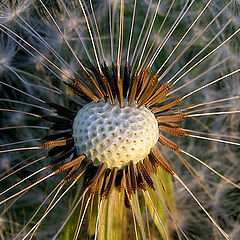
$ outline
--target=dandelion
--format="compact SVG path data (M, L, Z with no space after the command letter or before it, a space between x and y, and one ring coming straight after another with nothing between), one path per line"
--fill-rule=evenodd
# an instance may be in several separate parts
M0 56L2 137L1 146L0 204L2 208L1 219L15 219L12 225L5 221L1 222L1 236L13 239L128 239L235 239L238 233L239 209L238 151L239 147L239 69L238 45L240 29L236 20L238 16L232 7L238 5L237 1L160 1L83 1L47 1L38 0L34 1L4 1L0 9L1 52ZM15 231L12 226L17 226Z

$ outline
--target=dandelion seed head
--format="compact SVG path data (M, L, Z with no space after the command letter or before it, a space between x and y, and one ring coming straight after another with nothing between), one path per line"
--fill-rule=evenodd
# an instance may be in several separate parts
M1 0L0 18L0 22L4 23L12 21L15 18L22 13L27 13L27 10L33 2L34 1L24 0L15 0L11 1L7 0L3 0L2 2Z
M231 171L239 164L239 154L233 146L223 147L222 143L190 137L187 133L195 130L195 135L205 134L215 140L225 139L220 134L228 135L227 139L239 144L239 114L213 115L218 111L236 111L236 100L209 104L208 102L239 95L239 78L237 74L212 85L205 85L239 68L239 35L234 35L231 40L226 41L238 28L240 22L235 10L228 6L218 17L214 18L229 1L216 1L160 1L156 0L132 1L109 0L43 1L3 0L0 5L0 23L5 38L0 37L0 73L4 71L2 81L20 90L15 90L3 85L3 107L14 111L2 113L3 130L6 138L2 139L0 170L9 179L2 181L0 189L9 191L0 195L2 202L15 198L4 216L7 220L16 215L16 222L20 227L5 222L4 237L19 239L28 238L57 239L59 233L72 239L124 239L128 236L132 239L138 238L147 239L223 239L203 212L186 192L188 187L202 205L234 240L239 240L239 212L235 206L239 206L239 191L233 191L207 168L199 165L194 159L186 157L187 168L177 153L182 154L181 150L192 154L235 183L239 176L236 171ZM184 122L174 122L174 114L185 113ZM210 113L200 118L187 116L192 113ZM176 173L187 187L172 179ZM166 211L155 193L161 195L166 206ZM183 99L179 105L170 105L174 99ZM17 74L9 69L5 78L6 65L12 67ZM181 229L173 221L182 228L187 237L182 237ZM239 0L234 0L232 6L239 5ZM29 190L24 190L29 184L33 184ZM170 84L161 90L163 83ZM123 97L123 107L118 106ZM171 119L161 122L161 117ZM157 219L158 213L163 224ZM29 103L36 106L25 107ZM19 102L6 102L14 99ZM20 184L12 189L14 183ZM54 213L48 214L48 209ZM2 152L10 150L7 154ZM168 215L167 210L173 215Z
M112 105L108 102L92 102L86 105L79 111L74 120L73 127L73 135L76 147L79 155L86 154L87 157L93 161L94 165L98 165L105 163L110 168L122 168L129 164L131 161L136 164L147 156L152 148L156 145L158 138L158 126L157 121L153 114L144 106L137 108L136 103L129 107L126 100L124 102L125 106L122 108L118 105Z
M6 70L6 66L10 66L13 59L16 53L17 49L16 45L11 39L3 37L3 35L0 35L1 39L0 40L0 73L5 70Z

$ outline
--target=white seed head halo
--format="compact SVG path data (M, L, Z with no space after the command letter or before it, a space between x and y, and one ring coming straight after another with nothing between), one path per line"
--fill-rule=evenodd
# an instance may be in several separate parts
M73 136L78 155L85 154L87 158L92 160L93 164L97 166L104 163L111 169L115 167L120 169L128 165L131 161L135 164L144 159L149 154L151 149L157 144L158 138L158 124L156 118L150 110L143 106L137 108L136 102L133 102L132 106L129 107L126 99L124 99L124 106L122 109L118 104L112 105L108 102L98 101L100 102L91 102L85 105L82 109L78 111L73 123Z

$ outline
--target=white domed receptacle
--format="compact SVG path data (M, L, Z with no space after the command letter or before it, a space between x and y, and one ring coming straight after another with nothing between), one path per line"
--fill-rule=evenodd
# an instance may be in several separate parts
M108 102L101 101L97 103L93 102L87 104L80 110L78 112L74 120L73 127L73 136L78 155L85 154L88 159L91 159L95 166L105 163L111 169L115 167L119 169L124 167L132 161L135 164L145 158L156 144L158 139L158 124L156 119L152 112L144 106L137 108L135 101L129 108L126 98L124 101L124 106L122 109L118 104L112 105Z

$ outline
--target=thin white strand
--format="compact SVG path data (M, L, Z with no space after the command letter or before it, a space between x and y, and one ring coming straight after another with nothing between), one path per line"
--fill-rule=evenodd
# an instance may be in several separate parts
M215 64L211 67L202 73L200 74L196 77L189 81L184 84L183 84L177 88L169 92L167 95L168 96L174 93L175 93L180 90L191 84L211 71L227 61L228 59L229 61L229 57L221 61L216 64Z
M101 53L101 49L99 40L99 36L97 32L96 34L97 28L97 27L94 22L94 20L92 20L91 15L89 12L88 8L85 2L86 1L81 2L83 3L84 9L86 13L86 16L88 16L89 26L91 27L92 31L93 39L94 39L96 44L96 48L98 55L99 62L102 63ZM89 0L90 4L90 9L91 7L91 0ZM91 10L92 12L92 9ZM94 13L93 14L94 16Z
M3 32L9 37L18 45L23 49L36 60L38 61L36 62L40 62L39 58L38 58L29 50L20 43L20 41L18 41L10 34L4 30L0 27L1 31ZM49 67L43 62L41 60L41 64L50 72L57 78L61 81L62 81L61 77L56 73Z
M1 111L5 112L3 111L8 112L19 113L27 115L38 118L42 117L41 116L36 114L31 113L22 111L21 110L9 109L0 109L0 111Z
M131 69L134 69L137 62L137 66L139 66L140 67L138 72L140 72L142 70L143 66L140 66L139 61L139 56L142 52L143 47L147 40L147 38L149 34L152 23L153 24L155 16L155 11L151 16L151 18L148 25L147 25L144 36L142 37L140 46L138 47L135 58L131 67L133 68ZM132 74L133 76L133 71Z
M124 25L124 0L121 0L120 14L120 18L119 35L118 47L117 62L117 74L119 78L120 76L120 72L121 58L122 54L123 40L124 29L122 28L124 28L123 23Z
M98 39L101 52L103 60L105 61L105 58L102 44L99 30L95 14L92 3L92 0L90 0L90 5L93 16L94 22L96 28L97 34Z
M172 0L171 3L170 7L168 9L167 13L166 13L162 22L154 39L152 42L152 43L146 55L142 65L142 68L144 68L144 66L147 67L146 64L145 64L154 46L154 45L158 39L158 38L160 35L161 30L162 30L165 23L169 15L170 11L171 11L173 6L175 2L175 0Z
M240 100L240 96L233 96L235 97L231 97L217 100L206 102L199 104L194 105L186 107L182 107L184 108L180 110L183 111L196 108L202 106L212 104L218 103L226 101L228 101L236 99Z
M164 207L167 212L170 216L174 223L179 229L182 234L185 238L185 239L189 240L189 239L182 229L177 222L175 218L171 212L169 210L165 204L163 200L157 190L155 190L155 192L157 195L160 201Z
M177 79L175 80L173 84L175 85L180 79L181 79L189 72L198 65L211 55L224 45L226 43L234 37L240 30L240 28L239 28L224 41L210 52L207 54L201 59L190 68ZM170 82L175 78L178 73L174 75L168 82ZM220 33L221 35L222 30L221 29ZM231 21L231 20L232 19L228 20ZM219 33L217 34L218 36L219 34ZM179 72L181 70L180 68Z
M184 113L188 115L207 111L210 113L210 110L221 109L225 109L225 110L229 108L229 109L233 109L231 108L235 107L235 105L231 103L226 103L224 104L218 105L200 108L193 110L190 111L189 109L182 109L180 110L185 112Z
M233 141L228 141L220 139L211 138L200 136L189 134L188 137L190 137L202 139L216 142L224 143L233 145L240 146L240 143L232 142Z
M47 207L45 211L44 210L44 214L49 210L56 198L65 184L64 179L63 182L57 190L50 202ZM37 230L41 224L43 220L41 221L36 225L34 226L36 226L29 239L29 240L33 240L32 239Z
M44 159L46 159L46 156L44 156L42 157L37 159L21 167L7 175L0 179L0 183L1 182L7 178L13 175L14 174L15 174L23 169L24 169L29 166L34 164Z
M41 4L53 22L61 36L64 41L71 52L75 59L79 64L81 68L85 71L87 71L83 64L82 64L80 60L69 43L64 35L56 21L49 11L45 5L42 1L43 0L39 0Z
M73 213L71 213L64 222L58 231L54 236L54 239L58 236L68 221L72 214ZM85 168L81 170L81 174L80 172L79 175L74 179L73 184L74 185L86 170L89 165L89 163L86 163L88 164L84 167ZM85 195L88 190L88 188L86 188L82 195L77 202L74 208L76 208L80 202L85 196Z
M100 210L102 205L102 201L100 201L100 205L98 207L97 216L95 225L95 229L94 240L98 239L97 238L97 236L99 229L99 227L100 223L99 225L100 219L99 221L100 217ZM104 203L104 208L103 206L104 211L103 209L101 216L103 216L103 215L107 201L107 199Z
M4 194L17 186L23 182L39 173L46 169L44 166L43 168L41 168L38 170L37 170L33 173L19 181L15 184L12 185L12 186L1 192L0 191L0 196Z
M181 149L181 152L185 154L195 160L200 163L204 166L206 167L211 171L224 180L235 187L239 189L240 189L240 186L236 184L227 178L225 177L221 174L215 170L207 164L198 158L191 154Z
M136 240L138 240L138 235L137 231L136 218L134 212L133 205L131 200L129 200L130 202L131 208L132 212L131 210L132 214L134 223L134 227Z
M2 144L0 146L1 147L9 146L16 145L24 143L31 142L39 141L42 139L40 138L35 138L36 139L21 140L23 141L14 142L10 143Z
M187 6L190 0L188 0L185 4L182 10L177 18L168 32L164 38L162 42L159 46L156 51L152 57L152 59L150 60L148 65L151 67L160 53L162 49L165 45L166 43L169 39L172 34L175 30L176 28L183 18L187 13L190 8L194 2L196 0L194 0L190 3L188 7ZM187 8L185 11L186 6Z
M145 239L146 239L145 232L144 233L144 228L141 215L139 203L138 198L137 192L136 190L134 197L135 195L135 200L137 208L137 210L139 221L140 227L142 234L142 238Z
M13 170L20 165L24 163L25 163L30 160L32 161L33 158L38 156L46 152L47 151L49 150L45 149L42 151L40 151L34 154L22 161L16 164L9 168L1 174L0 173L0 177L2 177Z
M109 0L108 3L109 19L109 28L110 40L110 44L111 60L113 64L114 60L114 53L113 48L114 50L113 43L114 45L113 38L113 30L114 30L112 17L111 8L111 0Z
M169 83L183 70L192 62L212 44L221 34L230 23L231 23L232 19L229 19L228 21L214 37L192 58L173 76L168 82ZM190 71L204 60L206 59L205 56L203 60L203 58L201 59L196 63L188 70L173 83L174 86L183 76L184 76ZM208 56L210 56L209 54ZM226 60L225 58L224 60Z
M150 37L150 35L152 31L152 29L156 19L159 7L162 0L158 0L158 2L153 18L151 22L151 24L148 30L148 32L146 38L146 40L145 38L143 42L144 42L143 50L142 48L140 48L142 53L140 56L138 63L138 65L141 65L141 63L146 47Z
M34 33L36 38L40 40L53 54L59 61L62 65L64 65L68 67L72 70L75 71L72 68L57 52L41 35L23 18L18 14L19 15L17 15L20 20L24 22L24 24L26 24L29 29ZM16 23L20 24L20 26L24 28L25 29L26 29L25 27L21 25L17 20ZM31 35L31 32L30 33Z
M89 51L88 51L86 46L81 35L80 34L76 26L76 25L72 19L71 15L64 2L62 1L64 0L60 0L62 5L63 5L64 9L69 17L70 20L77 34L79 40L80 40L86 54L90 62L92 62L92 59L90 54Z
M240 113L240 110L235 110L237 111L222 112L212 112L204 113L196 114L192 114L188 115L188 117L192 117L207 116L218 115L231 114Z
M49 130L50 128L49 127L37 126L29 126L23 125L25 126L9 126L0 128L0 131L12 129L27 128L41 129L45 130Z
M159 73L171 57L175 51L179 46L182 42L189 32L205 11L211 2L213 0L209 0L208 2L198 15L194 21L184 34L180 40L178 42L174 48L168 56L168 57L158 70L157 73ZM185 49L180 54L174 61L172 65L174 65L177 60L189 49L208 28L217 18L223 11L223 10L215 16L208 24L198 35L197 37L193 38ZM224 11L226 9L228 5L224 7ZM166 72L170 71L167 68ZM165 72L162 74L165 75Z
M2 150L1 149L0 154L2 153L6 153L18 151L34 150L39 150L39 147L25 147L21 148L17 148L13 149Z
M203 87L198 88L182 97L184 99L201 90L220 81L237 73L240 72L240 68L236 70L221 77L207 84L202 86Z
M29 231L24 237L22 240L25 240L28 236L38 225L38 224L42 222L42 221L48 214L56 205L62 198L73 186L76 182L75 180L62 194L56 201L48 210L41 218ZM87 190L87 188L82 195L81 198L81 200L84 194L85 196L85 194Z
M211 221L224 237L225 239L230 240L229 236L227 234L216 222L213 218L208 212L202 205L194 195L188 187L184 183L176 174L175 172L174 175L173 175L176 180L182 184L182 185L187 191L195 201L205 213Z
M130 33L128 43L128 47L126 60L127 64L129 62L129 58L131 45L132 38L134 25L135 19L136 10L136 6L137 0L134 0L134 4L133 8L132 19Z
M62 91L61 90L50 83L35 75L30 73L14 67L11 67L11 69L12 69L16 72L23 74L27 76L31 76L29 77L34 78L43 83L49 86L53 89L52 92L58 94L62 94ZM39 86L38 84L37 86Z
M88 30L91 41L93 48L94 53L96 62L97 62L97 65L100 73L102 72L101 69L99 61L98 56L96 49L95 43L94 40L91 29L89 23L84 7L81 0L78 0L80 6L83 13L84 17Z
M4 204L4 209L1 213L0 217L4 216L5 214L6 213L7 213L10 208L22 197L27 193L27 191L23 193L15 199L8 205L6 207Z
M147 20L147 19L149 15L150 10L152 6L152 0L150 0L149 3L147 11L145 17L144 22L143 22L141 30L139 35L138 38L137 42L134 49L133 55L131 59L130 66L136 65L135 64L133 64L133 60L134 62L136 58L135 57L136 51L137 53L139 42L140 44L141 37L143 33L143 31L145 27Z
M89 203L91 199L92 198L88 198L87 203L86 204L81 218L80 223L77 229L76 234L73 240L77 240L81 227L86 213Z
M240 137L238 136L229 135L221 134L207 133L193 130L184 128L182 130L186 131L187 132L197 133L203 135L213 136L218 137L222 137L236 139L240 139Z
M100 224L103 218L103 214L104 214L107 203L107 200L104 201L103 209L100 217L100 213L99 209L100 209L102 205L102 201L101 201L99 206L98 208L97 221L96 219L95 233L94 240L97 240L98 232L99 232Z
M45 104L46 102L43 100L31 95L32 94L29 94L23 91L8 84L1 81L0 80L0 84L2 84L10 88L14 89L14 90L19 92L25 95L38 101Z
M167 236L166 230L158 213L154 205L148 192L147 190L146 192L145 192L150 202L152 207L153 207L154 211L154 212L156 215L160 224L165 235L167 240L169 239L168 234Z
M50 109L37 105L24 102L15 100L9 99L0 98L0 101L10 102L19 104L28 106L33 107L34 107L47 111L52 113L53 111Z
M50 202L47 207L43 215L47 214L46 213L51 207L56 198L65 184L64 181L57 190ZM34 228L32 233L30 237L29 236L29 240L32 240L33 237L39 227L44 219L44 218L40 221L34 226L36 228Z
M5 199L0 202L0 205L15 197L20 194L30 189L36 185L40 183L50 177L54 175L55 174L54 172L50 174L39 180L25 188L18 192Z
M81 220L80 217L81 219L82 210L84 202L85 195L82 200L81 199L82 203L80 209L80 211L78 213L78 217L77 221L76 226L79 226ZM78 233L76 227L75 229L73 239L73 240L77 240L77 239L79 235L79 231ZM80 202L79 203L80 205ZM74 207L75 209L75 206Z
M45 203L56 190L58 190L58 192L60 191L62 187L61 185L63 182L63 180L58 183L60 184L57 184L57 185L48 195L41 203L37 210L34 213L27 223L28 224L25 224L23 228L21 230L13 240L17 240L19 236L27 227L32 221L37 214Z
M2 31L10 37L20 46L24 49L26 50L26 49L20 42L15 39L9 34L3 29L5 29L11 33L13 35L18 38L22 41L29 47L33 50L49 63L51 65L68 78L72 78L63 71L56 65L51 61L43 54L40 52L34 47L20 36L16 33L7 27L3 25L0 22L0 27L1 31ZM38 60L36 56L32 54L31 55ZM56 72L54 75L56 76ZM59 79L61 79L60 76ZM29 50L28 52L30 53Z
M47 87L42 86L40 85L32 84L28 82L25 81L13 68L4 64L3 66L12 72L23 84L31 86L36 88L45 90L46 91L50 91L50 92L59 94L59 92L54 90Z
M62 230L65 226L75 210L79 204L82 199L80 198L74 206L74 207L70 213L68 214L67 218L66 218L61 226L57 232L53 237L52 240L55 240L61 232Z

